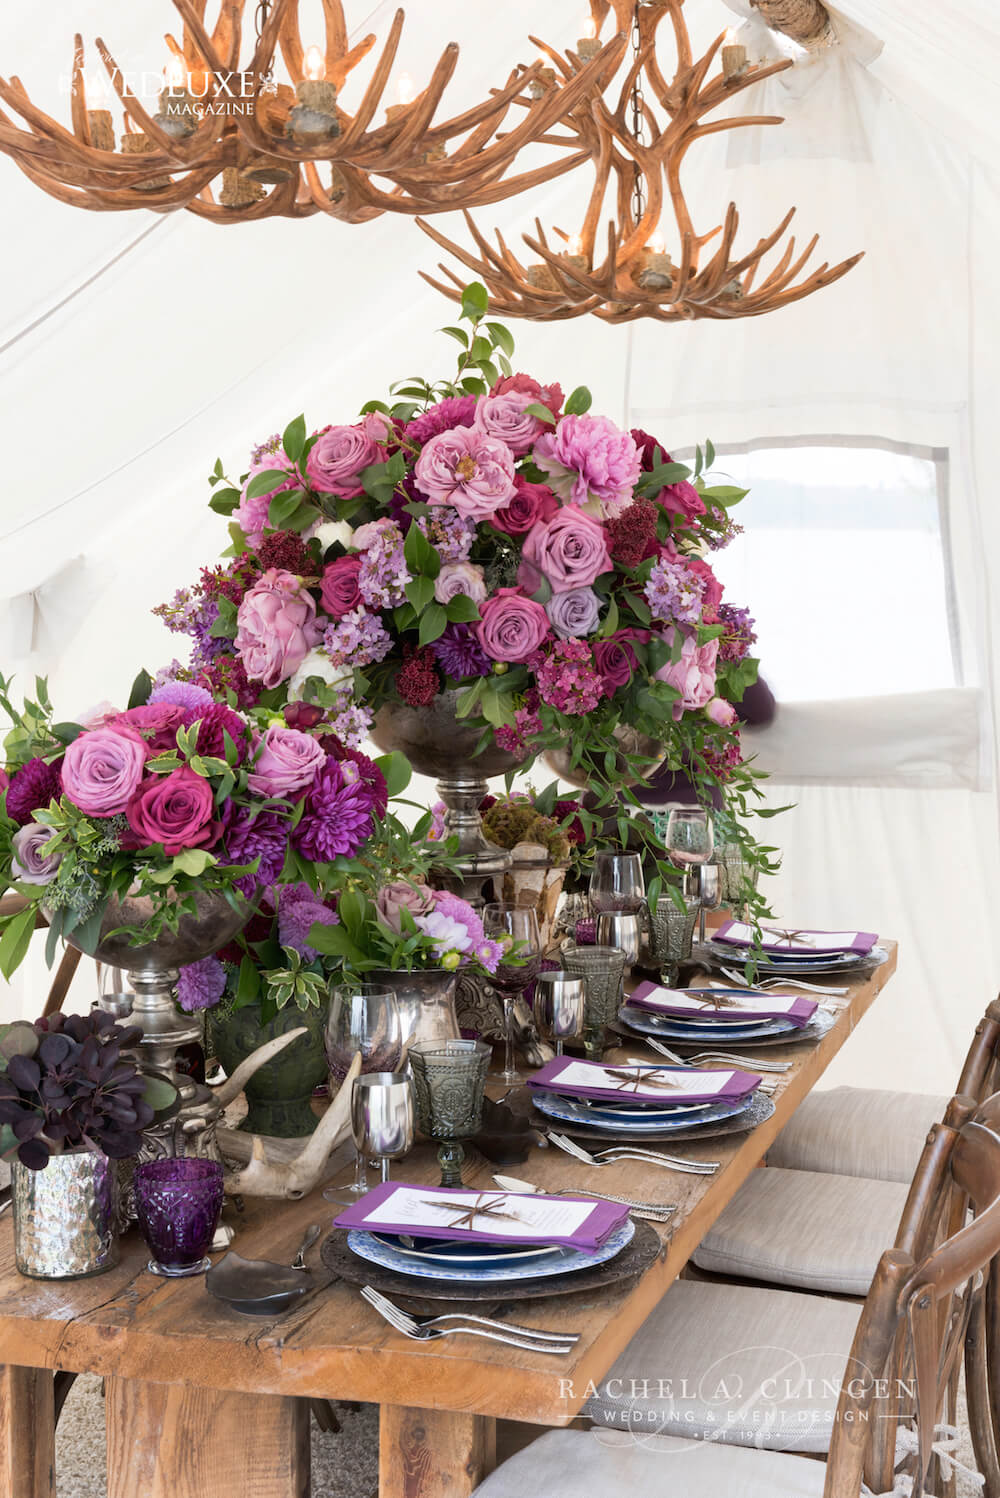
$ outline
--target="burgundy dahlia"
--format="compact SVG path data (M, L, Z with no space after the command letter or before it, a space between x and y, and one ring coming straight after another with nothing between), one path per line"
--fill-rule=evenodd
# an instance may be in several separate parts
M19 768L12 777L7 792L6 808L8 816L21 826L31 820L33 812L39 808L47 808L53 799L58 799L62 793L61 773L59 764L49 764L41 758L34 758Z
M224 703L213 703L207 708L191 716L191 721L200 720L196 747L199 755L225 759L225 747L224 734L228 733L237 748L237 763L242 763L246 753L246 725L243 719Z

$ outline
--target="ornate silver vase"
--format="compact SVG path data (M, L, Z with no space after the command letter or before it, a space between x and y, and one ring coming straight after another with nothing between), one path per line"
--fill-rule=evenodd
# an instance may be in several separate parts
M102 1153L84 1149L52 1156L44 1170L30 1170L15 1159L11 1168L12 1201L16 1268L22 1275L44 1279L69 1279L97 1274L116 1265L119 1257L118 1166Z
M442 968L431 968L409 972L377 968L369 973L370 981L395 991L400 1014L404 1050L417 1041L440 1042L461 1037L456 1013L455 1004L458 975Z

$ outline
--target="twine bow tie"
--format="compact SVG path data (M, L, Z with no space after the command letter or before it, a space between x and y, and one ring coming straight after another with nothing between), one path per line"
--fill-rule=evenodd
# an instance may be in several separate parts
M772 928L768 928L770 934L778 938L778 944L786 943L790 946L796 941L806 946L815 947L816 943L807 931Z
M700 995L690 995L701 1008L712 1008L717 1011L727 1008L746 1008L746 1001L742 996L738 997L714 990Z
M606 1069L607 1077L616 1079L618 1083L616 1090L637 1092L640 1086L675 1090L681 1087L681 1083L663 1076L660 1068L641 1068L636 1071L629 1071L613 1069Z
M479 1194L474 1203L467 1207L459 1204L451 1205L439 1199L424 1199L420 1204L431 1206L457 1214L456 1220L447 1224L448 1228L473 1230L475 1221L479 1217L490 1219L503 1219L519 1222L523 1221L517 1213L503 1210L509 1204L507 1196L484 1192Z

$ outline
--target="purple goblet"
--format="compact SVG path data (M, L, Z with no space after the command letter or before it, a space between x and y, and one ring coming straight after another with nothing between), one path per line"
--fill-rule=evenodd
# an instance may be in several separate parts
M217 1226L223 1199L223 1169L218 1162L196 1158L157 1159L138 1165L134 1173L135 1202L140 1228L153 1257L147 1266L151 1272L168 1277L182 1277L201 1273L212 1266L207 1254Z

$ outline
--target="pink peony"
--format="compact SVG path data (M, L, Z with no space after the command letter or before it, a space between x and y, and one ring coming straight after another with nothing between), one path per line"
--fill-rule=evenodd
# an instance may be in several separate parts
M591 585L601 573L612 570L612 566L603 525L575 506L567 505L560 508L552 520L533 529L524 541L523 556L543 573L555 593Z
M721 727L730 727L736 720L737 714L733 705L724 698L714 697L706 704L706 714L711 721Z
M533 415L526 414L526 407L537 401L533 394L510 391L505 393L480 397L476 409L474 428L505 443L515 457L522 457L530 451L536 439L546 428L546 424Z
M127 726L103 727L82 734L67 747L62 766L63 790L72 802L89 816L108 817L124 812L134 791L139 784L147 756L147 746L137 731Z
M246 593L238 609L235 648L249 678L262 681L265 688L272 688L293 675L312 648L319 644L323 631L316 619L316 605L298 577L279 569L269 569L255 586Z
M688 570L702 580L704 587L702 595L702 617L707 624L718 623L718 607L722 600L723 588L708 563L697 557L685 557L684 561Z
M167 775L149 776L142 782L129 802L126 814L134 837L126 840L135 848L161 843L167 856L172 857L186 848L206 847L218 840L222 826L214 817L215 808L212 790L207 780L185 765Z
M695 710L706 706L713 697L715 692L718 640L714 639L701 646L697 644L695 635L691 633L684 636L681 654L677 662L669 661L656 672L656 678L677 689L682 695L673 705L673 718L678 721L685 710ZM675 627L671 626L663 632L663 639L672 647L675 637Z
M361 470L380 461L381 455L376 441L363 426L358 425L329 426L321 431L309 453L306 466L307 479L315 491L347 498L354 497L364 492L360 479Z
M556 381L549 385L542 385L532 377L522 373L500 378L489 392L492 397L513 392L529 395L532 401L537 401L548 409L557 418L562 408L564 398L561 386Z
M488 519L515 494L514 456L505 443L474 428L463 427L446 431L430 439L424 447L414 469L417 488L430 504L449 504L464 518L477 521Z
M358 554L350 554L338 558L325 568L321 584L321 599L324 610L332 619L339 619L362 604L362 598L358 582L362 561Z
M435 582L434 595L437 602L443 604L459 595L467 596L477 603L481 602L487 597L487 589L482 568L469 562L444 563Z
M631 503L633 490L642 472L638 450L630 434L622 431L607 418L584 415L572 415L561 418L554 432L546 432L536 442L533 455L538 466L548 474L552 488L565 500L569 500L597 515L613 516Z
M514 588L503 588L483 604L477 632L481 647L492 660L504 662L523 662L537 650L549 633L549 621L544 608Z
M282 449L277 452L266 452L252 464L234 517L252 546L256 547L262 539L268 520L270 504L275 495L299 486L299 476L293 473L269 493L251 498L247 494L250 483L258 474L266 471L288 469L293 467Z
M415 918L430 911L434 904L434 892L425 886L413 885L405 881L395 881L384 886L378 891L375 904L379 920L398 934L403 930L399 911L405 909Z
M530 531L537 523L550 520L559 508L559 501L551 489L544 485L530 483L519 476L515 476L516 491L509 503L498 510L490 518L490 523L498 530L510 535L521 535Z
M295 797L309 786L325 762L326 754L319 742L308 734L279 724L267 728L259 743L259 751L253 763L248 779L248 786L253 793L267 797Z

